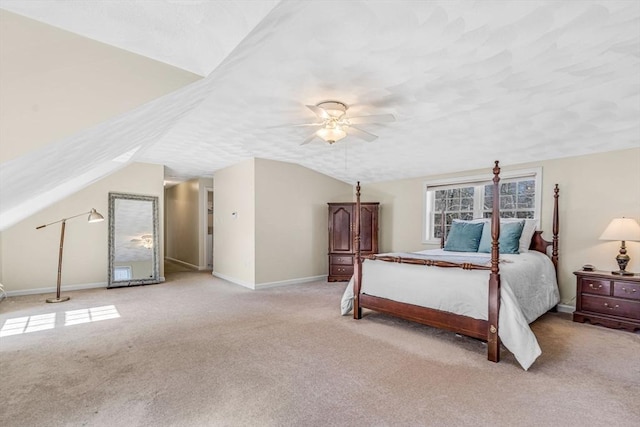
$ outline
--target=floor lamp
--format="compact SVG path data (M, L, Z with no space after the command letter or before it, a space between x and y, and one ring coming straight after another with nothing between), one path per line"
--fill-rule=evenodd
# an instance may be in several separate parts
M93 208L89 212L85 212L68 218L64 218L60 220L47 224L36 227L36 229L41 229L54 224L61 222L61 230L59 251L58 272L57 279L56 298L50 298L46 299L46 303L55 303L67 301L71 298L69 297L61 297L61 275L63 251L63 247L66 223L67 220L88 214L88 222L91 223L103 221L104 217Z

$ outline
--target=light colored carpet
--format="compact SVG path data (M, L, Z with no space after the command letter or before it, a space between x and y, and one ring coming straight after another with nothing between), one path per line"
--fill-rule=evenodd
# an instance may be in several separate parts
M253 291L214 278L209 273L185 272L168 274L164 284L130 288L98 289L64 293L73 299L62 304L45 304L45 295L12 297L0 303L0 325L6 336L0 337L0 425L5 426L400 426L637 426L640 414L640 335L571 322L566 315L547 314L532 325L544 352L528 372L522 370L509 352L503 350L500 364L488 363L483 342L369 312L359 321L339 315L339 303L345 284L319 282Z

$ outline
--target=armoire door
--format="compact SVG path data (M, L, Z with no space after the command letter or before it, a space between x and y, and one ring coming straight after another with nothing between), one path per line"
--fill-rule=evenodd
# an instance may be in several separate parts
M378 243L377 239L378 231L378 204L361 204L360 215L360 249L362 253L378 253Z
M329 204L329 253L353 253L353 248L352 224L353 218L353 210L354 208L352 204Z

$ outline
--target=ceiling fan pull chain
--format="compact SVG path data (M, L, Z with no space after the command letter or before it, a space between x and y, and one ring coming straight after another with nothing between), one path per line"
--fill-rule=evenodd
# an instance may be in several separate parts
M348 169L347 165L348 161L348 144L344 144L345 148L345 173Z

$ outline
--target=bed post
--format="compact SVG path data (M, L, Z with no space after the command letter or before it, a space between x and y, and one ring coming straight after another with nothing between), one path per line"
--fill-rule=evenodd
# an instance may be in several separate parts
M353 311L354 319L361 319L362 315L362 310L359 304L359 297L361 288L362 272L361 268L362 264L360 242L360 213L361 209L360 194L360 183L358 180L356 188L356 200L354 216L354 225L355 229L354 246L355 257L354 262L354 288L353 292L354 296L353 307Z
M495 362L499 362L500 358L500 341L498 333L500 301L500 288L499 259L500 211L499 210L500 206L499 201L500 190L499 183L500 179L499 175L500 173L499 162L495 160L495 165L493 169L493 199L491 229L492 240L491 259L491 271L489 279L488 310L488 321L487 342L488 346L487 353L488 360Z
M446 224L445 213L445 209L443 206L441 217L441 231L440 248L443 249L445 245L446 238L445 233L446 235Z
M557 279L558 273L558 248L559 216L558 207L559 189L558 184L555 184L554 193L553 221L553 225L552 254L551 258L555 268Z

